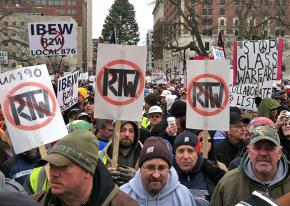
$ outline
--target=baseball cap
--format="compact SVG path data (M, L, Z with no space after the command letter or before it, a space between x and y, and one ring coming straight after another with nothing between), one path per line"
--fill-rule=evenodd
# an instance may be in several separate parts
M236 112L231 112L230 115L230 124L236 124L243 121L241 114L240 114Z
M86 121L90 123L92 123L92 120L90 116L85 112L81 112L78 116L77 118L78 120L82 120Z
M276 130L276 129L271 126L265 125L266 126L262 126L256 127L253 131L253 132L250 137L250 144L254 144L258 142L259 141L264 140L268 140L272 142L277 146L280 146L280 139L278 134Z
M194 147L198 144L198 138L195 134L191 132L186 130L187 131L185 131L181 133L175 138L174 145L174 150L176 150L179 146L184 145L188 145Z
M162 109L158 106L154 106L150 107L150 108L148 112L148 114L157 113L162 113L163 115L163 113Z
M92 132L84 130L77 130L67 135L61 139L55 144L44 158L39 161L39 166L42 166L48 163L59 167L68 165L69 163L73 162L85 170L93 174L97 166L98 156L98 141L96 137Z
M167 90L163 90L160 96L161 97L166 97L167 95L171 95L172 93L171 92Z

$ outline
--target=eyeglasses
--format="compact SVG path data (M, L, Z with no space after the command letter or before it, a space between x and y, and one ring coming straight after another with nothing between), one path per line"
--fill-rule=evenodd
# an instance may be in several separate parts
M156 167L153 165L146 165L148 166L143 166L144 169L148 171L147 172L151 173L152 174L156 172L157 169L157 172L162 173L163 173L169 170L168 166L163 165Z
M154 115L149 115L149 118L160 118L162 116L160 115L156 115L158 114Z

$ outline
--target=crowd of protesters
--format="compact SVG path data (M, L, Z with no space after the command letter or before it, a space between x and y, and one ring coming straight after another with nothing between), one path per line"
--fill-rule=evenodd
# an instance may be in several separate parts
M138 123L130 120L120 122L118 167L113 167L113 141L115 120L94 119L94 107L103 106L95 102L93 86L82 83L78 89L78 103L62 114L68 130L69 134L58 141L47 145L48 155L41 157L37 148L18 154L14 153L2 112L0 114L0 197L1 205L30 205L61 206L136 205L183 205L188 206L203 205L222 206L245 205L289 205L290 199L290 170L289 166L290 152L290 102L288 90L284 83L273 88L272 98L256 98L257 111L248 111L234 107L230 107L230 131L205 131L186 128L187 90L178 82L172 81L165 85L146 84L144 92L144 107L142 120ZM167 121L168 117L174 117L175 121L172 125ZM49 170L45 169L48 164Z

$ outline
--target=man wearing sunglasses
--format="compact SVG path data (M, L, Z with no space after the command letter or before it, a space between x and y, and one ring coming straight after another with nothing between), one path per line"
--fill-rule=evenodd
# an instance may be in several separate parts
M163 120L163 112L161 108L162 107L157 106L154 106L150 107L150 108L148 112L148 116L150 123L148 127L147 128L150 132L152 128L158 124Z
M185 205L196 206L196 202L188 189L184 185L180 184L175 168L171 167L172 161L172 155L169 150L169 147L164 141L161 137L149 137L145 142L140 154L139 161L139 169L134 177L127 183L119 188L124 192L134 199L141 205L157 205L161 206L178 205Z

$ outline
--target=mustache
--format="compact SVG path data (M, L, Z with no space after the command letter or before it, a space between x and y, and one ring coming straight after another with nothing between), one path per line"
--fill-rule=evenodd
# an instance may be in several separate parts
M271 159L264 157L259 157L255 159L257 160L255 161L260 162L267 162L271 163L273 161Z

